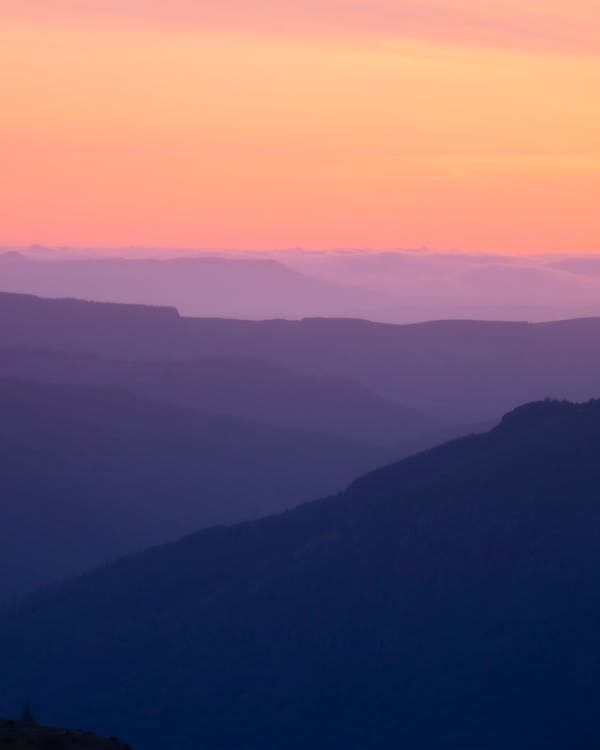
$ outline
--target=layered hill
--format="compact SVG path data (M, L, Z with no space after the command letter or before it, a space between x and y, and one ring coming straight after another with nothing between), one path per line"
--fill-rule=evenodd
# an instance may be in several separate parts
M79 297L96 301L175 306L185 315L237 317L259 319L277 314L283 317L298 318L308 315L339 316L362 316L391 304L393 300L377 293L317 279L308 274L296 271L273 259L212 257L157 259L129 259L125 258L34 260L12 253L0 258L0 288L6 291L37 294L48 297Z
M108 249L45 248L37 246L0 252L0 289L53 297L75 296L93 300L175 306L185 315L256 319L279 317L294 319L310 316L360 317L383 322L403 323L452 318L542 321L596 315L600 312L600 285L598 281L598 257L551 257L429 252L424 250L380 252L370 251L308 252L297 250L246 253L220 252L195 254L147 249L112 250Z
M308 375L342 377L358 382L380 396L452 424L477 422L494 418L524 402L549 397L583 400L597 396L600 379L600 317L549 323L501 323L451 320L411 325L388 325L359 320L323 319L252 321L180 317L175 309L92 303L74 300L45 300L27 295L0 294L0 346L84 352L122 359L151 360L230 357L266 360Z
M318 432L286 429L230 416L211 414L147 400L115 387L67 385L0 379L0 493L1 503L0 542L0 600L158 542L165 542L204 526L253 518L292 506L343 486L360 472L389 461L392 451L360 441Z
M210 412L246 418L281 427L322 432L393 448L399 458L416 443L431 445L441 441L441 436L449 433L464 434L465 427L449 425L379 396L359 383L343 377L301 373L271 362L244 357L220 357L179 360L118 360L94 355L47 350L15 349L0 348L0 377L16 377L51 382L122 386L144 397Z
M600 601L597 583L600 566L600 401L581 404L542 401L515 410L487 434L459 439L362 477L343 493L255 522L211 529L128 558L58 587L5 614L0 621L0 702L7 711L26 695L51 721L84 723L100 731L108 727L148 750L212 748L338 748L458 747L469 750L590 748L600 742L600 662L598 644Z

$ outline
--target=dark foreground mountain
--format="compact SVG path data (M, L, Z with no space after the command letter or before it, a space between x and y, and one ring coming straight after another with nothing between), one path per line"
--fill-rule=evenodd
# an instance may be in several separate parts
M363 477L341 494L257 522L209 530L129 558L64 585L5 614L0 624L0 707L10 712L29 699L44 718L61 723L80 723L126 736L142 749L278 750L282 748L460 748L464 750L585 750L600 744L600 589L600 401L579 405L549 402L527 405L510 414L488 434L460 439Z
M37 724L0 718L0 748L19 748L23 750L35 750L41 748L52 748L56 750L131 750L130 746L125 744L114 738L101 738L82 730L72 730L41 726Z
M175 309L93 303L70 300L45 300L29 296L0 293L0 346L86 352L122 359L182 360L197 357L239 357L266 360L311 375L343 377L356 381L383 397L453 424L478 422L493 419L521 403L547 397L583 400L597 396L600 379L600 318L533 324L450 320L411 325L386 325L361 320L323 319L250 321L180 317Z
M0 599L70 575L152 544L172 540L204 526L253 518L290 507L346 485L357 473L388 462L393 453L370 444L316 432L282 429L243 419L194 411L138 398L119 388L36 383L0 379Z

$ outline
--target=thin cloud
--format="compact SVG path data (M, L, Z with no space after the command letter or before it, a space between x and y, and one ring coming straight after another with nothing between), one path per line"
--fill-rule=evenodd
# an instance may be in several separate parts
M396 39L417 39L442 43L493 46L514 46L535 50L539 48L595 55L600 47L600 4L595 0L471 0L439 0L432 2L413 0L114 0L108 4L100 0L27 0L0 0L0 15L31 20L92 20L100 17L127 22L153 22L243 31L318 36L375 36Z

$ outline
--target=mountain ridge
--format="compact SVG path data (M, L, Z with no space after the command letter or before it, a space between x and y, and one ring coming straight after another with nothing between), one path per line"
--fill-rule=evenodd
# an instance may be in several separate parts
M600 318L586 318L554 323L450 322L403 325L381 324L364 321L329 319L251 321L178 317L178 312L77 301L60 302L0 293L0 346L92 352L103 356L139 360L229 356L258 358L310 375L327 375L351 378L383 397L450 423L474 423L497 418L519 404L548 397L584 400L595 397L600 373Z
M0 692L7 704L31 685L34 701L62 723L77 714L99 730L108 724L150 750L162 749L166 735L181 748L300 748L417 746L432 750L444 742L472 750L584 748L600 736L595 648L600 620L600 600L595 582L600 561L600 506L596 492L600 476L600 401L577 405L546 403L520 410L487 434L459 439L363 476L344 492L259 521L205 530L174 543L142 552L63 585L21 605L0 619ZM27 656L43 632L43 645ZM89 654L90 637L99 649Z

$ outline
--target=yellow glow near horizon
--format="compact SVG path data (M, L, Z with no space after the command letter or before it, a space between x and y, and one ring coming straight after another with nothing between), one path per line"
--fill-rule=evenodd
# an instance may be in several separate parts
M32 9L29 19L6 18L0 29L0 84L5 105L0 124L2 244L150 245L257 248L366 246L383 248L424 245L509 252L600 251L600 101L595 93L600 82L600 58L588 53L578 55L559 50L438 38L338 37L196 25L91 23L66 12L60 22L45 20Z

